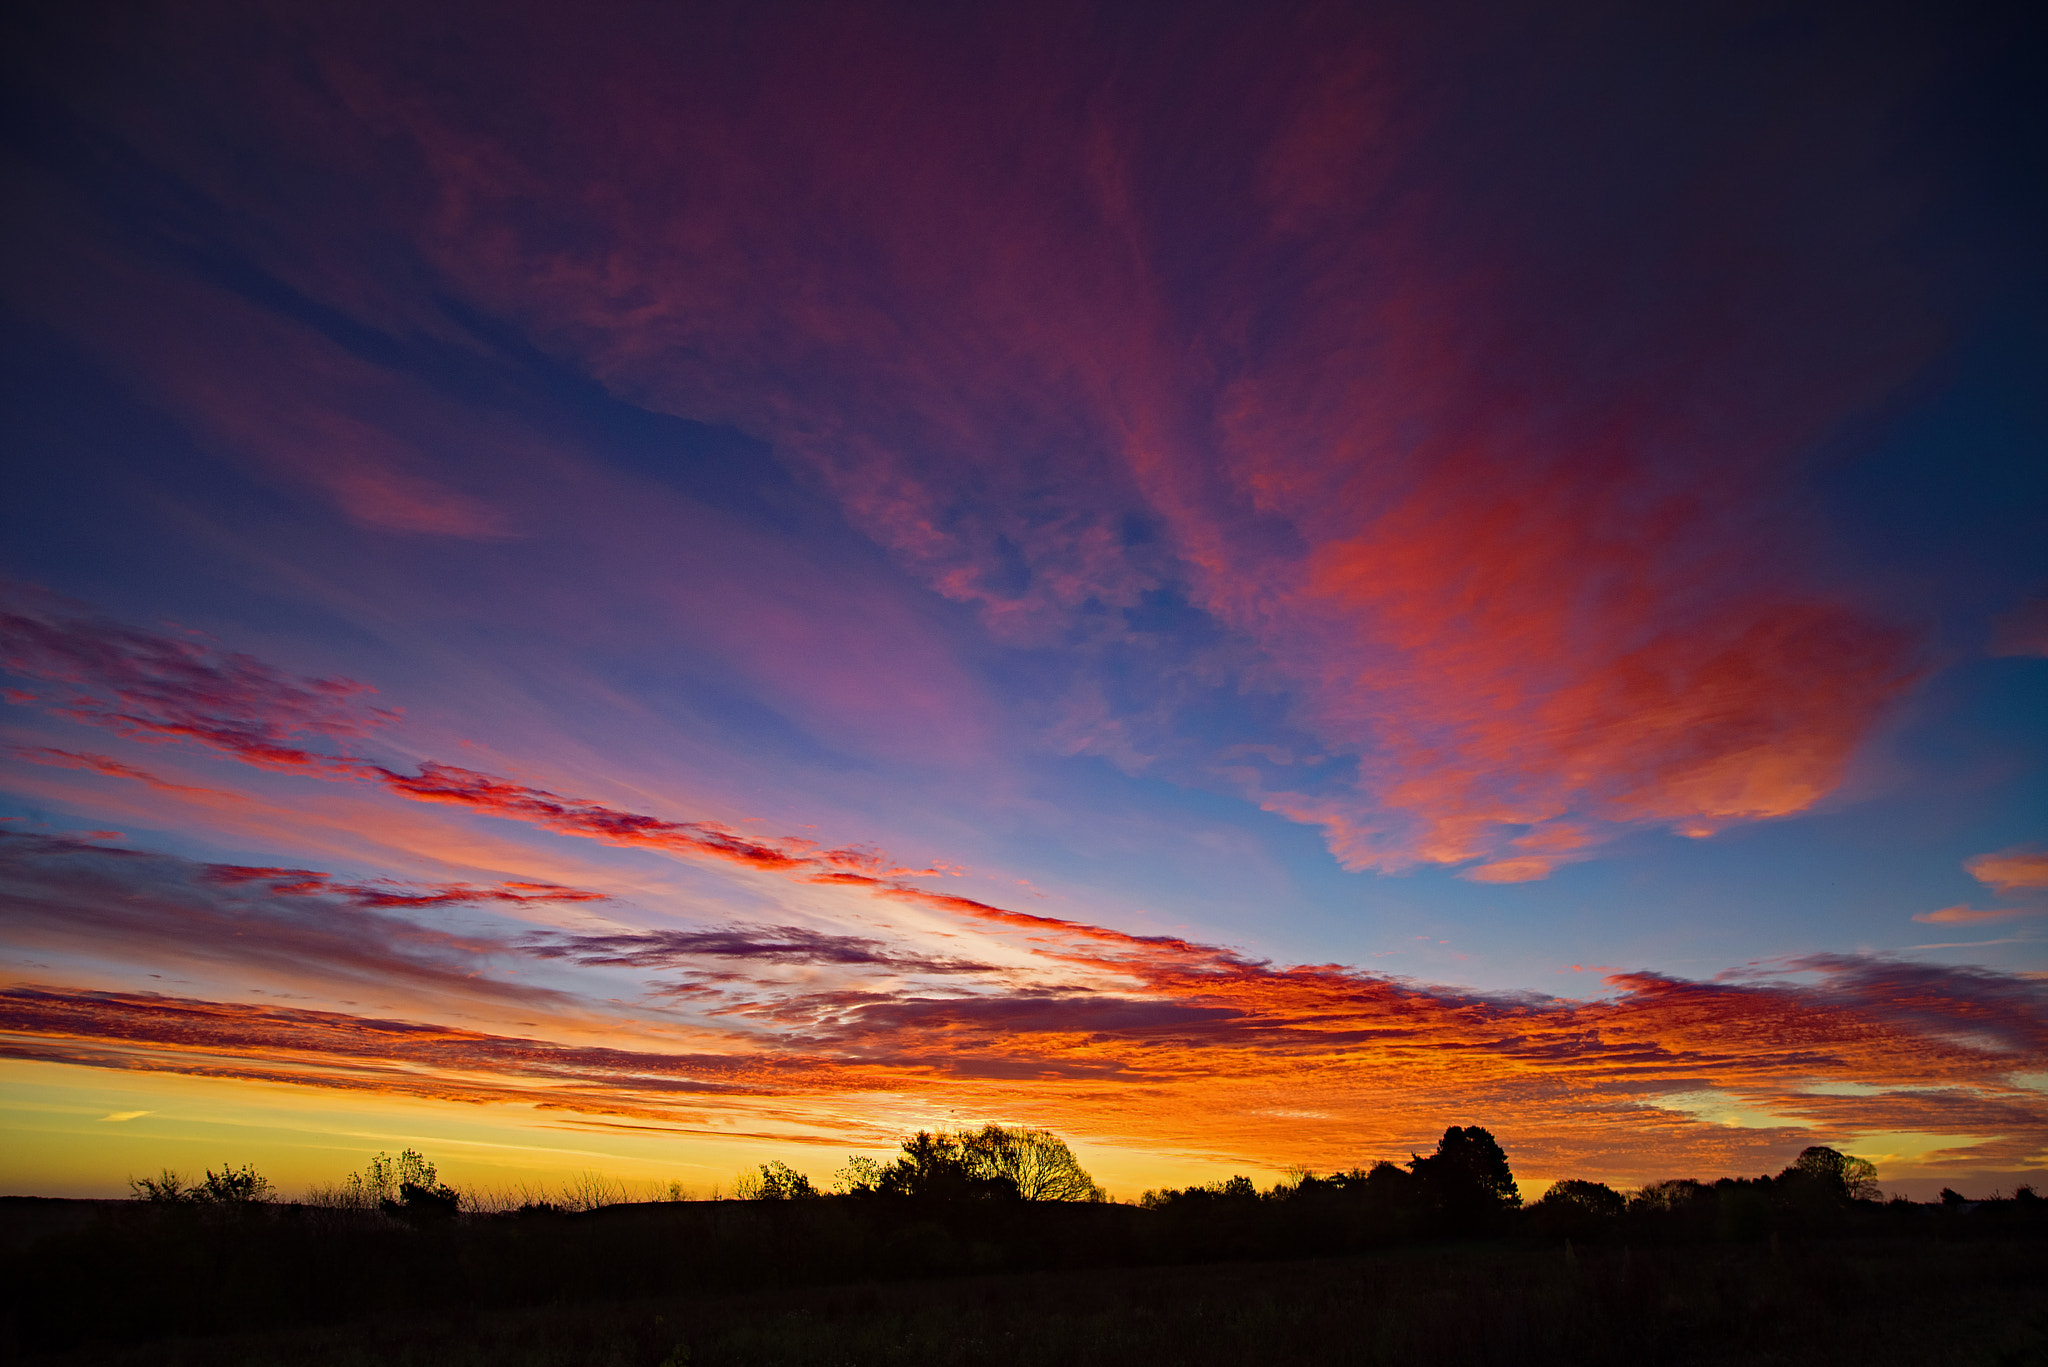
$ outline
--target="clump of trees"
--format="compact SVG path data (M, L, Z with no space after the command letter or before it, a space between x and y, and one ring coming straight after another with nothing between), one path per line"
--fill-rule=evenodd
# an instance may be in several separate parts
M1450 1126L1430 1155L1412 1155L1405 1167L1385 1160L1366 1168L1319 1177L1300 1168L1261 1196L1249 1178L1238 1176L1202 1186L1146 1192L1139 1203L1148 1209L1163 1210L1218 1204L1243 1206L1251 1203L1340 1204L1377 1211L1389 1224L1404 1227L1420 1224L1456 1232L1478 1232L1497 1226L1507 1213L1520 1206L1521 1197L1505 1153L1490 1132L1479 1126Z
M902 1142L900 1155L888 1164L856 1155L836 1174L835 1190L857 1198L900 1198L941 1201L1101 1202L1107 1194L1082 1167L1065 1141L1047 1130L989 1124L977 1129L918 1133ZM767 1199L785 1199L770 1181L773 1164L761 1168L762 1195Z

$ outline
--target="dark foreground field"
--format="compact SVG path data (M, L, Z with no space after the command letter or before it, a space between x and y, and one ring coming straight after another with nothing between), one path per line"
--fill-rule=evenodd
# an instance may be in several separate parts
M94 1328L73 1324L70 1347L40 1351L21 1341L17 1302L14 1361L133 1364L456 1365L528 1367L580 1364L1022 1364L1617 1364L2048 1364L2048 1246L2034 1238L1902 1239L1856 1237L1806 1243L1572 1248L1498 1244L1394 1249L1342 1257L1182 1266L1092 1267L757 1288L735 1285L621 1299L549 1300L538 1287L512 1301L393 1312L368 1304L333 1322L253 1331L161 1335L117 1310ZM67 1313L90 1313L90 1296Z

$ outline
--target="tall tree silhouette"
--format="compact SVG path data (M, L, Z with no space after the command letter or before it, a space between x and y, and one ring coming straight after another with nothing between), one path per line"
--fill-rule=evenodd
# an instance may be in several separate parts
M1446 1130L1433 1155L1412 1157L1409 1166L1431 1208L1445 1227L1462 1233L1495 1224L1506 1211L1520 1206L1522 1200L1505 1153L1490 1132L1479 1126L1451 1126Z

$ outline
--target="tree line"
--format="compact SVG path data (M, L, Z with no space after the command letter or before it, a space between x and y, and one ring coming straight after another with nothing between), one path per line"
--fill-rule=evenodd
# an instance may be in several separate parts
M1872 1162L1825 1146L1809 1146L1778 1174L1714 1180L1673 1179L1626 1192L1584 1178L1560 1180L1526 1207L1506 1152L1487 1128L1452 1125L1430 1153L1321 1175L1300 1166L1263 1191L1243 1174L1205 1184L1145 1191L1135 1205L1178 1226L1210 1225L1235 1238L1262 1221L1278 1239L1299 1235L1306 1247L1433 1237L1487 1236L1517 1231L1540 1236L1590 1239L1613 1227L1710 1230L1717 1238L1750 1238L1786 1226L1817 1230L1883 1203ZM889 1162L852 1155L823 1192L809 1176L775 1160L741 1173L731 1198L751 1202L849 1202L859 1205L966 1206L1108 1203L1108 1197L1061 1137L1045 1129L991 1125L915 1133ZM417 1223L485 1209L439 1178L435 1164L409 1147L394 1158L380 1153L360 1172L309 1193L305 1205L340 1211L373 1212ZM130 1182L136 1197L151 1204L232 1207L270 1202L276 1189L251 1166L227 1166L190 1183L172 1171ZM564 1206L539 1198L503 1210L536 1214L608 1204L594 1199ZM2030 1210L2039 1200L2031 1187L2020 1187L2012 1200ZM1973 1205L1952 1190L1942 1191L1944 1206ZM680 1185L669 1184L666 1201L684 1200Z

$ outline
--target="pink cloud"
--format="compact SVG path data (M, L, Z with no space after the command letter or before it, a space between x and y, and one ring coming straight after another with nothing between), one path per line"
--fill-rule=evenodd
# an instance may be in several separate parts
M2030 915L2048 914L2042 910L2033 910L2014 908L1990 909L1975 909L1965 905L1956 905L1929 912L1917 913L1911 918L1916 922L1940 924L1974 923L2002 921Z
M130 779L158 791L179 794L204 794L215 797L226 797L230 795L198 786L171 783L148 771L98 754L73 752L51 747L30 747L16 746L9 751L17 758L36 764L81 770L106 776ZM10 700L20 704L34 702L34 695L24 693Z
M2048 889L2048 850L2030 846L2017 846L2005 850L1976 856L1965 862L1964 868L1976 879L2002 893Z
M1678 165L1670 194L1631 200L1615 222L1551 224L1586 236L1552 262L1482 228L1499 190L1449 181L1434 204L1386 194L1415 158L1438 157L1440 89L1387 55L1418 34L1367 18L1309 40L1288 24L1234 29L1211 56L1250 121L1174 133L1213 150L1202 174L1167 175L1146 122L1144 62L1128 72L1129 101L1098 93L1057 18L1028 27L985 55L1011 79L962 84L884 15L755 34L746 51L768 100L737 124L662 71L691 61L686 29L647 35L595 98L571 73L627 50L605 29L549 36L545 70L506 55L479 78L549 113L560 146L528 145L375 59L371 25L335 31L328 61L357 116L409 139L436 200L421 246L472 295L530 324L615 387L675 411L762 431L819 471L869 534L1007 638L1046 639L1175 582L1242 639L1315 737L1362 766L1354 790L1256 796L1322 824L1353 867L1468 863L1533 877L1544 867L1517 840L1565 829L1583 850L1619 827L1652 822L1692 834L1808 810L1837 786L1857 745L1916 674L1912 635L1805 584L1767 516L1781 468L1839 418L1907 374L1933 335L1900 295L1883 233L1903 202L1814 205L1815 187L1773 163L1733 196L1712 164ZM1270 215L1204 267L1199 292L1174 294L1176 225L1228 175ZM1654 319L1604 287L1569 290L1645 239L1668 244L1661 260L1639 260L1665 301ZM1822 96L1786 86L1759 93L1822 164L1833 154ZM1035 108L1074 108L998 163L960 129L1011 126L1024 90ZM1772 257L1791 201L1842 230L1822 257ZM892 71L890 102L858 100L843 83ZM1165 529L1155 544L1128 545L1118 528L1132 514ZM1824 335L1744 321L1827 315Z
M762 17L709 37L697 12L506 15L453 79L426 34L468 37L469 18L369 7L228 30L141 18L152 71L180 70L216 127L234 111L254 148L333 168L389 167L311 229L295 228L284 278L396 337L438 326L392 281L364 277L362 242L404 241L444 291L637 403L762 436L834 495L861 529L1005 642L1131 645L1130 614L1163 593L1206 615L1228 637L1191 669L1271 692L1356 777L1281 793L1230 777L1267 808L1318 824L1352 868L1463 864L1527 874L1641 824L1697 835L1813 809L1918 670L1916 632L1822 586L1812 529L1786 493L1805 452L1909 377L1938 341L1897 250L1913 192L1862 170L1892 118L1897 79L1861 47L1818 83L1759 68L1741 96L1770 145L1700 144L1683 106L1650 97L1631 120L1556 114L1602 104L1546 84L1567 68L1480 44L1428 15L1371 11L1226 18L1185 51L1100 31L1075 11L934 32L899 11ZM158 105L136 88L95 111L158 149L194 184L265 223L219 139L157 135ZM443 517L394 454L365 475L405 517ZM1662 147L1656 177L1587 176L1640 138ZM779 679L808 639L765 612L760 650ZM293 438L315 464L374 444L346 426ZM865 673L833 720L891 711L886 677ZM1234 94L1228 108L1177 98L1190 74ZM1139 763L1155 753L1106 724L1091 730ZM1567 125L1539 139L1522 100ZM1560 19L1559 52L1587 34Z
M1519 856L1476 865L1462 871L1460 876L1475 882L1492 883L1514 883L1539 880L1547 877L1554 869L1558 861L1548 856Z

